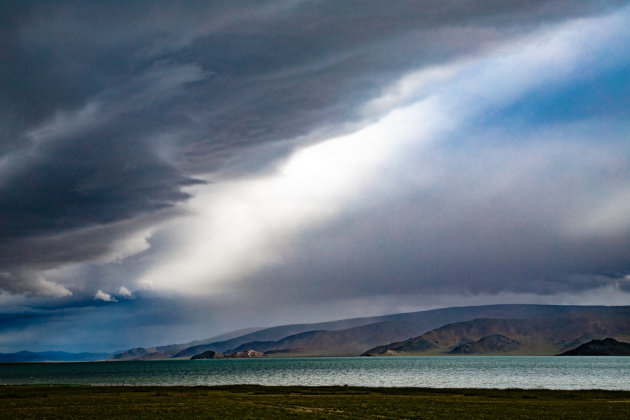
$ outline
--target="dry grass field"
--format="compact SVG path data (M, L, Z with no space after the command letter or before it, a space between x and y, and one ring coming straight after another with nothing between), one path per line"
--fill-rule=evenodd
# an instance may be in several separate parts
M128 419L240 419L291 418L340 419L381 418L498 419L630 419L630 392L604 391L495 390L475 389L362 388L358 387L269 387L244 385L219 387L98 387L76 386L0 386L0 419L94 419L105 418Z

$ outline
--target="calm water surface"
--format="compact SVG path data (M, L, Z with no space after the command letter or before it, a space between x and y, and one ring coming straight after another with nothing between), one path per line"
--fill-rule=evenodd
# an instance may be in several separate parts
M180 361L60 363L0 364L0 384L72 384L105 385L121 384L132 385L215 385L238 384L287 385L342 385L399 387L403 386L453 388L467 387L478 388L614 389L630 391L630 357L478 357L470 356L424 357L316 358L271 359L186 360Z

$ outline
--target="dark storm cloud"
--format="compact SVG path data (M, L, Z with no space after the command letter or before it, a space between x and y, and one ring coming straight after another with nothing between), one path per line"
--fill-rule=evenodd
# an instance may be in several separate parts
M307 133L312 130L359 119L356 106L379 93L382 87L408 70L467 54L544 22L595 12L621 2L556 1L414 2L188 2L179 5L171 2L0 2L0 209L0 257L1 289L17 292L63 294L65 289L55 289L37 271L67 264L106 259L119 242L156 222L162 212L189 197L181 188L196 183L195 174L217 170L225 158L246 148Z

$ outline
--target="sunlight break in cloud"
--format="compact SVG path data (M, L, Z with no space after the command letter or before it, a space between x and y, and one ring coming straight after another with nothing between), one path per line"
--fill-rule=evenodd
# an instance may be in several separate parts
M395 149L389 143L396 142L399 146L411 140L418 144L433 138L443 123L440 115L434 114L430 102L422 102L409 107L393 111L377 123L349 135L332 139L297 151L272 174L262 178L238 180L205 187L196 187L188 208L195 216L176 222L170 229L178 246L165 260L142 277L141 284L159 290L171 290L188 293L215 290L220 282L248 274L258 268L281 261L283 247L290 246L292 235L338 214L342 207L359 199L358 192L375 176L380 165L387 160ZM418 118L424 121L421 127L416 125Z
M413 74L378 99L372 101L365 109L382 109L384 103L392 111L374 123L352 134L331 139L297 151L272 173L256 179L243 179L197 187L193 191L194 198L186 205L192 215L173 223L163 234L173 241L174 247L140 278L140 283L149 288L186 293L210 293L220 291L226 281L238 280L264 267L283 262L283 250L289 249L293 237L359 203L371 183L378 183L388 170L396 170L395 166L410 149L417 153L426 145L468 124L474 127L475 118L496 107L508 105L528 90L541 86L544 82L557 83L568 77L578 77L580 66L608 47L613 39L628 36L624 21L628 10L620 14L602 18L577 20L503 46L487 56ZM427 80L435 86L427 88Z

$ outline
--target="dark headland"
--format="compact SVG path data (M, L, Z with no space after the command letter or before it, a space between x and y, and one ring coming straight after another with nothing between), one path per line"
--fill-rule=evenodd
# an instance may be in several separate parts
M630 343L620 342L612 338L607 338L602 340L592 340L573 349L560 354L560 356L630 356Z

